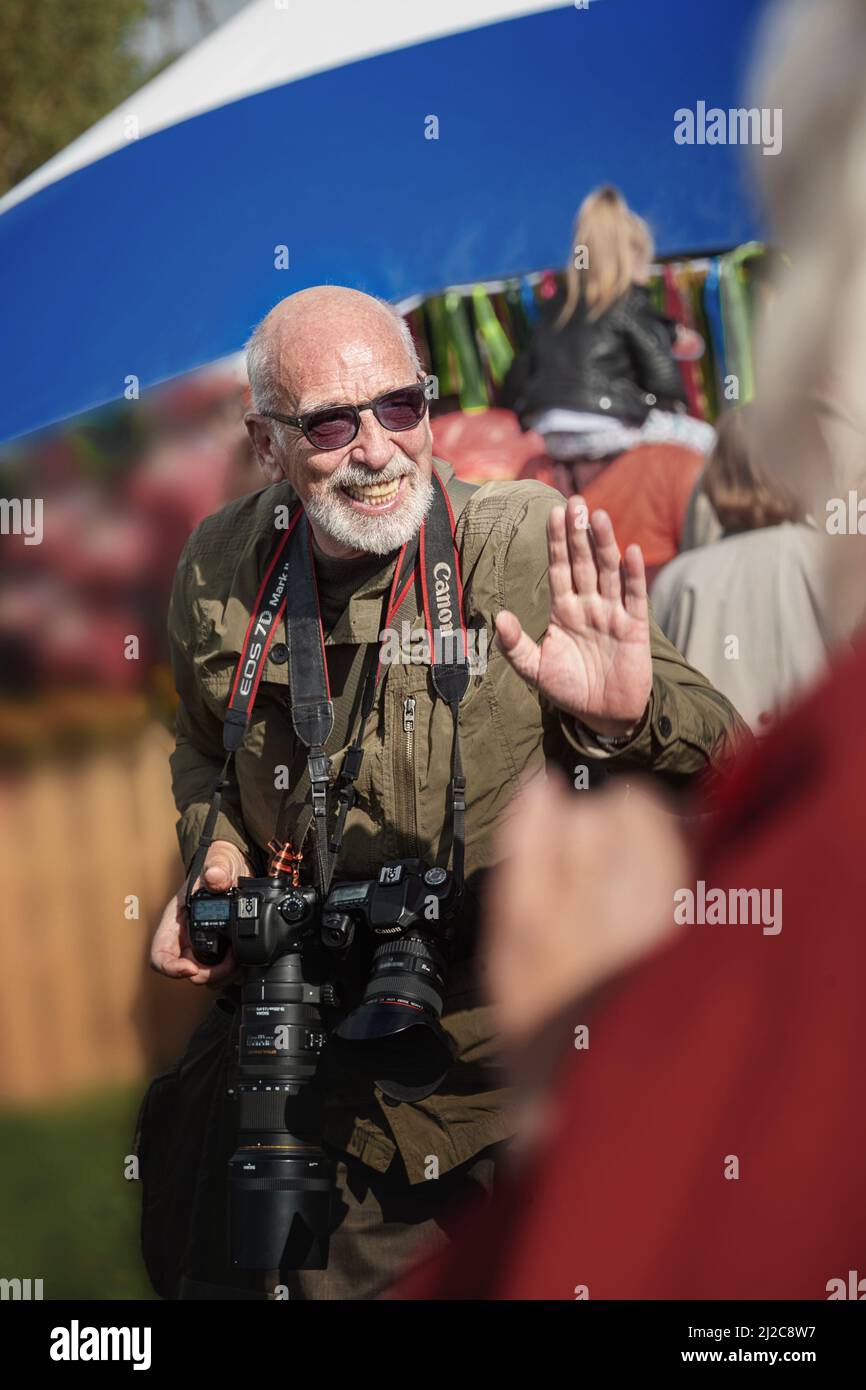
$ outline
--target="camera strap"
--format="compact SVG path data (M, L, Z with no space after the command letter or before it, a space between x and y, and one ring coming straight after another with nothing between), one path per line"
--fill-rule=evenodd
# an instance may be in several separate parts
M363 687L358 732L346 752L336 788L338 811L333 838L328 842L327 821L330 759L324 748L334 722L309 523L301 505L297 504L267 569L254 604L224 717L223 740L226 755L187 881L187 899L212 841L230 761L244 740L273 634L285 612L292 723L297 737L306 747L311 802L293 831L297 847L303 842L312 819L316 827L318 877L324 895L329 888L347 816L355 800L355 786L363 759L363 737L381 675L381 650L371 645ZM444 484L434 468L431 477L434 491L432 505L418 532L400 549L385 612L384 629L389 629L415 583L419 612L423 611L431 653L431 676L436 693L450 706L453 719L451 786L453 872L459 892L463 885L465 842L465 785L459 743L459 704L469 684L468 650L454 512ZM285 795L277 822L282 834L287 799Z
M448 492L434 468L431 479L434 489L433 502L422 527L399 552L383 616L382 632L391 628L402 606L414 588L418 612L424 615L431 655L431 676L436 692L451 708L454 721L451 786L453 870L458 889L462 888L465 844L465 783L460 755L459 728L459 703L469 684L468 649L463 612L462 584L455 535L456 519ZM327 894L341 845L346 819L356 799L356 784L364 757L363 739L382 672L381 649L371 646L366 665L357 731L345 754L336 787L337 811L334 832L326 848L323 842L323 826L309 806L291 823L290 792L285 793L278 817L276 840L281 842L291 836L297 848L304 842L311 820L316 820L319 879L323 894ZM289 669L293 704L295 699L292 666L294 646L289 638ZM474 489L455 481L464 502ZM315 590L315 573L310 551L308 583ZM287 628L290 632L291 614L287 611Z
M213 841L223 791L229 786L228 773L233 757L245 737L268 652L286 605L290 561L294 547L291 543L304 513L298 502L289 517L289 523L268 565L254 602L245 635L241 656L236 669L223 722L223 745L226 757L214 786L211 802L200 839L187 877L185 897L188 906L194 883L201 873L207 851Z
M456 540L456 522L448 494L434 470L438 490L429 514L416 539L420 552L419 571L426 628L431 642L431 678L437 694L451 709L453 724L450 796L452 819L452 868L458 893L463 891L465 843L465 779L460 752L460 702L469 686L468 643L463 607L463 589Z
M463 882L466 806L466 785L460 760L459 704L468 686L468 659L466 629L463 618L463 588L456 542L456 517L448 494L434 467L434 502L420 529L402 549L395 567L382 630L390 628L418 577L420 587L418 613L423 612L432 657L431 676L436 693L449 704L455 724L452 753L452 817L453 871L460 888ZM380 652L378 663L368 662L357 732L346 753L336 789L339 809L330 848L335 857L342 845L343 828L354 803L354 788L364 756L364 732L373 707L382 665ZM465 489L464 499L475 489ZM459 626L452 626L456 615ZM431 593L436 601L431 608Z

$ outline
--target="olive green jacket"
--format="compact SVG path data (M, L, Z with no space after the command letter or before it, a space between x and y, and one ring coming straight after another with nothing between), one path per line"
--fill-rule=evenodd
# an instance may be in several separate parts
M324 1058L329 1110L326 1140L382 1172L399 1149L412 1182L422 1181L433 1157L442 1173L513 1132L508 1087L497 1057L497 1045L471 957L479 873L493 862L495 826L524 773L554 759L571 779L582 764L592 787L614 772L646 768L680 784L731 749L745 729L728 701L690 666L652 623L653 685L648 718L639 734L623 749L607 751L518 677L493 641L495 615L504 607L515 613L532 639L540 639L549 621L547 514L564 498L546 485L530 481L484 483L470 495L456 524L468 628L488 633L487 670L473 675L461 706L461 747L467 784L465 866L469 893L464 944L468 956L451 967L442 1022L456 1046L455 1063L439 1090L423 1102L393 1104L377 1088ZM189 868L206 817L215 778L222 764L222 717L256 593L276 541L275 508L292 504L296 496L286 482L234 501L199 524L179 562L170 608L169 631L174 676L180 700L171 766L182 857ZM407 663L384 666L364 742L365 754L333 882L371 878L386 859L413 856L447 866L452 718L448 707L433 697L427 665ZM276 630L245 742L237 754L215 834L249 852L262 851L272 837L285 779L299 784L306 762L289 720L285 624ZM328 745L334 781L355 730L361 668L368 644L377 642L394 560L316 563L336 724ZM453 470L441 459L434 463L445 485L454 489ZM415 613L411 629L423 628L423 618Z

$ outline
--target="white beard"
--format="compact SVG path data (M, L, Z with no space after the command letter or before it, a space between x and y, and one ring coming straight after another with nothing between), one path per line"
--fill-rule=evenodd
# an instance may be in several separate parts
M431 477L422 481L415 465L409 470L402 459L396 459L374 476L376 481L387 483L408 472L406 496L397 512L380 517L360 514L351 509L339 490L345 484L361 485L375 481L370 473L352 464L337 470L331 479L327 490L308 499L304 504L308 518L333 540L354 550L377 555L386 555L401 548L418 532L433 501L434 487Z

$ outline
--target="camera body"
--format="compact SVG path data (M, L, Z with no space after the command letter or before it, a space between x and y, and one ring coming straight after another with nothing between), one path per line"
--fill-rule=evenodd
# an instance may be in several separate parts
M339 885L330 891L323 907L323 923L329 931L347 931L345 919L364 925L378 938L395 937L424 922L424 929L444 938L447 934L456 895L453 876L443 869L427 866L417 858L383 863L376 879Z
M417 858L383 863L376 880L336 886L329 894L323 910L323 934L333 933L335 940L358 924L366 928L366 945L373 948L367 967L367 981L357 1007L336 1026L332 1043L347 1063L371 1077L389 1099L401 1101L420 1100L437 1089L453 1061L453 1045L439 1022L443 1007L447 962L460 897L453 875L441 868L429 867Z
M194 955L201 964L217 964L224 959L231 944L240 966L267 966L284 952L299 949L303 939L318 926L319 893L313 888L293 887L275 878L241 877L236 887L223 894L215 894L200 888L190 899L188 931Z
M280 955L300 948L304 938L320 928L323 945L340 952L352 945L356 925L365 925L376 939L391 939L415 929L440 940L444 948L450 936L451 921L457 898L453 876L444 869L426 866L419 858L384 862L376 879L344 884L332 888L319 912L320 894L312 887L294 887L276 876L264 878L240 877L235 887L220 895L201 888L190 897L188 931L195 959L206 966L221 963L231 945L239 965L266 967Z

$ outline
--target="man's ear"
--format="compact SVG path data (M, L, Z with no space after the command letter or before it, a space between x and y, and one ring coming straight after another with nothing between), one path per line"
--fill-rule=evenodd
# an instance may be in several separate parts
M274 484L283 480L285 475L276 446L270 422L263 416L253 411L245 413L244 422L263 474L269 483Z

